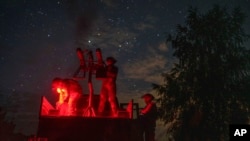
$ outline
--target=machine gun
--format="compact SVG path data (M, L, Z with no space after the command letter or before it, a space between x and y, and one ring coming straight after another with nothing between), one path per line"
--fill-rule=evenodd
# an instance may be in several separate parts
M106 65L104 61L103 61L101 49L99 48L96 49L96 55L97 61L94 61L93 54L91 50L86 50L82 51L81 48L77 48L76 51L77 55L79 59L80 63L79 67L78 67L73 76L73 78L78 79L85 79L86 77L86 72L93 71L90 73L95 74L97 79L105 78L106 76L106 71L105 67ZM89 55L88 56L88 60L85 59L85 54Z
M81 50L79 47L76 51L78 57L80 61L80 65L76 71L73 75L73 79L84 80L86 77L87 79L89 91L89 95L81 95L81 99L79 101L79 110L76 115L60 115L53 105L43 96L41 100L38 129L37 132L37 136L29 138L30 140L63 141L83 141L99 141L103 140L114 141L142 141L143 137L139 120L133 117L134 109L137 113L135 117L139 117L139 104L133 102L133 98L129 103L120 103L120 107L118 113L118 117L105 116L96 116L95 109L96 103L98 103L99 95L94 95L94 91L92 83L92 79L93 75L96 75L96 78L105 78L106 70L105 72L106 65L102 58L102 54L100 49L96 49L96 62L94 59L93 52L90 50Z
M94 109L92 105L94 91L92 81L92 75L95 74L96 74L96 78L101 78L106 77L105 64L102 58L102 53L100 48L98 48L96 49L96 53L97 61L94 61L93 53L91 50L87 50L83 51L79 48L77 48L76 52L78 57L80 61L80 65L76 71L73 76L76 79L84 79L86 76L87 71L88 73L88 79L89 97L88 106L83 113L83 116L92 117L92 116L96 116ZM85 53L87 53L88 59L89 60L85 60Z

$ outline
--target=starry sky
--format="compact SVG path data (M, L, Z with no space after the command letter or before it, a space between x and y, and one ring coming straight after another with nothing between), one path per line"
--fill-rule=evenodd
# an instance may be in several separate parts
M118 90L117 96L120 101L127 101L132 98L140 102L139 98L144 92L152 92L151 83L162 83L161 73L168 71L175 60L172 56L172 50L170 46L165 43L166 35L175 33L175 28L177 24L184 24L187 14L187 10L189 6L197 7L201 12L205 12L209 9L211 9L213 4L217 4L224 6L230 10L236 6L241 7L243 12L250 16L250 0L35 0L0 0L0 98L0 106L5 108L8 112L7 119L17 124L16 131L28 134L35 134L34 125L37 121L37 117L40 101L42 95L46 96L52 103L55 99L52 94L50 88L51 81L54 77L71 78L79 65L79 61L76 55L76 48L78 47L95 51L96 48L101 48L103 53L103 57L113 56L118 60L116 64L119 68L119 72L117 80ZM250 18L248 17L244 25L246 32L250 34ZM94 80L95 93L99 93L100 85L100 81ZM84 91L87 93L89 89L85 88L85 81L81 81ZM246 45L250 45L249 41Z

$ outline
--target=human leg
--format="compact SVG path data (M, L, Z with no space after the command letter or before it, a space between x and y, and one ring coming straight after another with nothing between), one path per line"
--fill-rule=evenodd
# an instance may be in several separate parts
M110 87L108 95L109 95L109 101L111 108L112 114L113 116L117 116L117 110L118 110L116 98L116 88L114 87Z
M107 89L104 87L102 87L99 99L98 113L101 114L104 112L105 105L107 100Z

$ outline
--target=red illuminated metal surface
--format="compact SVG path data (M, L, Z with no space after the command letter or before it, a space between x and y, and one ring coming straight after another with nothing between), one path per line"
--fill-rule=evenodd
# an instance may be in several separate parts
M126 104L126 108L120 109L118 116L116 118L108 116L100 116L90 117L86 116L79 111L78 115L71 116L67 115L60 115L58 111L53 107L45 97L42 97L41 108L40 112L38 129L37 133L37 137L41 138L45 138L49 141L102 141L106 140L111 141L142 141L142 133L139 125L139 121L134 117L133 119L133 110L134 104L132 100ZM86 105L86 101L88 101L88 95L81 97L81 103L78 104L83 108L88 108L88 102ZM98 108L99 99L98 95L93 95L93 107L94 109ZM109 109L106 110L109 111Z
M43 96L41 101L40 112L40 117L63 117L61 116L68 117L74 117L72 116L79 117L85 117L102 118L123 118L130 119L137 118L133 116L134 111L135 113L136 111L138 116L138 107L134 108L134 106L132 106L137 104L138 103L133 103L133 100L126 104L126 108L120 108L118 111L118 116L114 117L112 117L112 114L110 114L110 108L108 103L107 102L105 107L106 111L106 114L102 116L94 116L86 114L83 113L87 111L86 109L89 107L89 103L87 103L89 98L88 95L83 95L85 96L82 96L77 104L78 106L77 114L73 115L63 114L56 108ZM98 107L99 101L99 95L93 95L92 105L93 105L92 107L95 112ZM66 108L62 110L67 110L68 107L63 107Z

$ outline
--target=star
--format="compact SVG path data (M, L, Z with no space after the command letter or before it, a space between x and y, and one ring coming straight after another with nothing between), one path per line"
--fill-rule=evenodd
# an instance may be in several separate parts
M145 78L144 72L149 75L150 80L157 80L158 76L162 72L168 70L174 60L168 47L163 46L165 42L164 34L168 33L173 34L176 32L175 28L177 24L184 24L186 12L188 5L194 6L203 11L207 10L214 4L218 3L225 6L236 5L240 6L249 17L250 13L249 8L249 0L240 1L230 0L212 0L208 1L202 0L196 1L176 0L178 1L155 0L137 1L139 0L123 0L119 1L111 0L104 0L98 1L94 0L40 1L23 1L13 0L9 2L2 2L0 12L1 23L0 30L1 47L0 54L0 91L8 90L17 93L32 93L32 96L27 96L26 99L40 99L40 96L45 94L52 100L54 95L50 95L50 82L55 77L70 78L78 66L79 61L75 52L75 48L89 49L94 51L95 48L101 48L103 52L103 57L112 56L118 59L116 65L120 68L117 83L124 85L118 87L119 100L124 98L129 93L135 94L133 98L137 98L136 93L153 90L150 86L152 82ZM33 109L20 102L27 111L36 115L35 108L39 109L39 103L33 103ZM24 129L24 133L28 135L35 134L37 129L28 130ZM250 21L248 17L245 26L247 33L250 33ZM20 121L15 127L21 129L22 126ZM161 83L160 80L154 83ZM99 89L96 84L95 89ZM8 93L2 95L10 95ZM9 103L9 105L16 103ZM18 111L19 114L23 112ZM38 119L32 119L33 121Z

